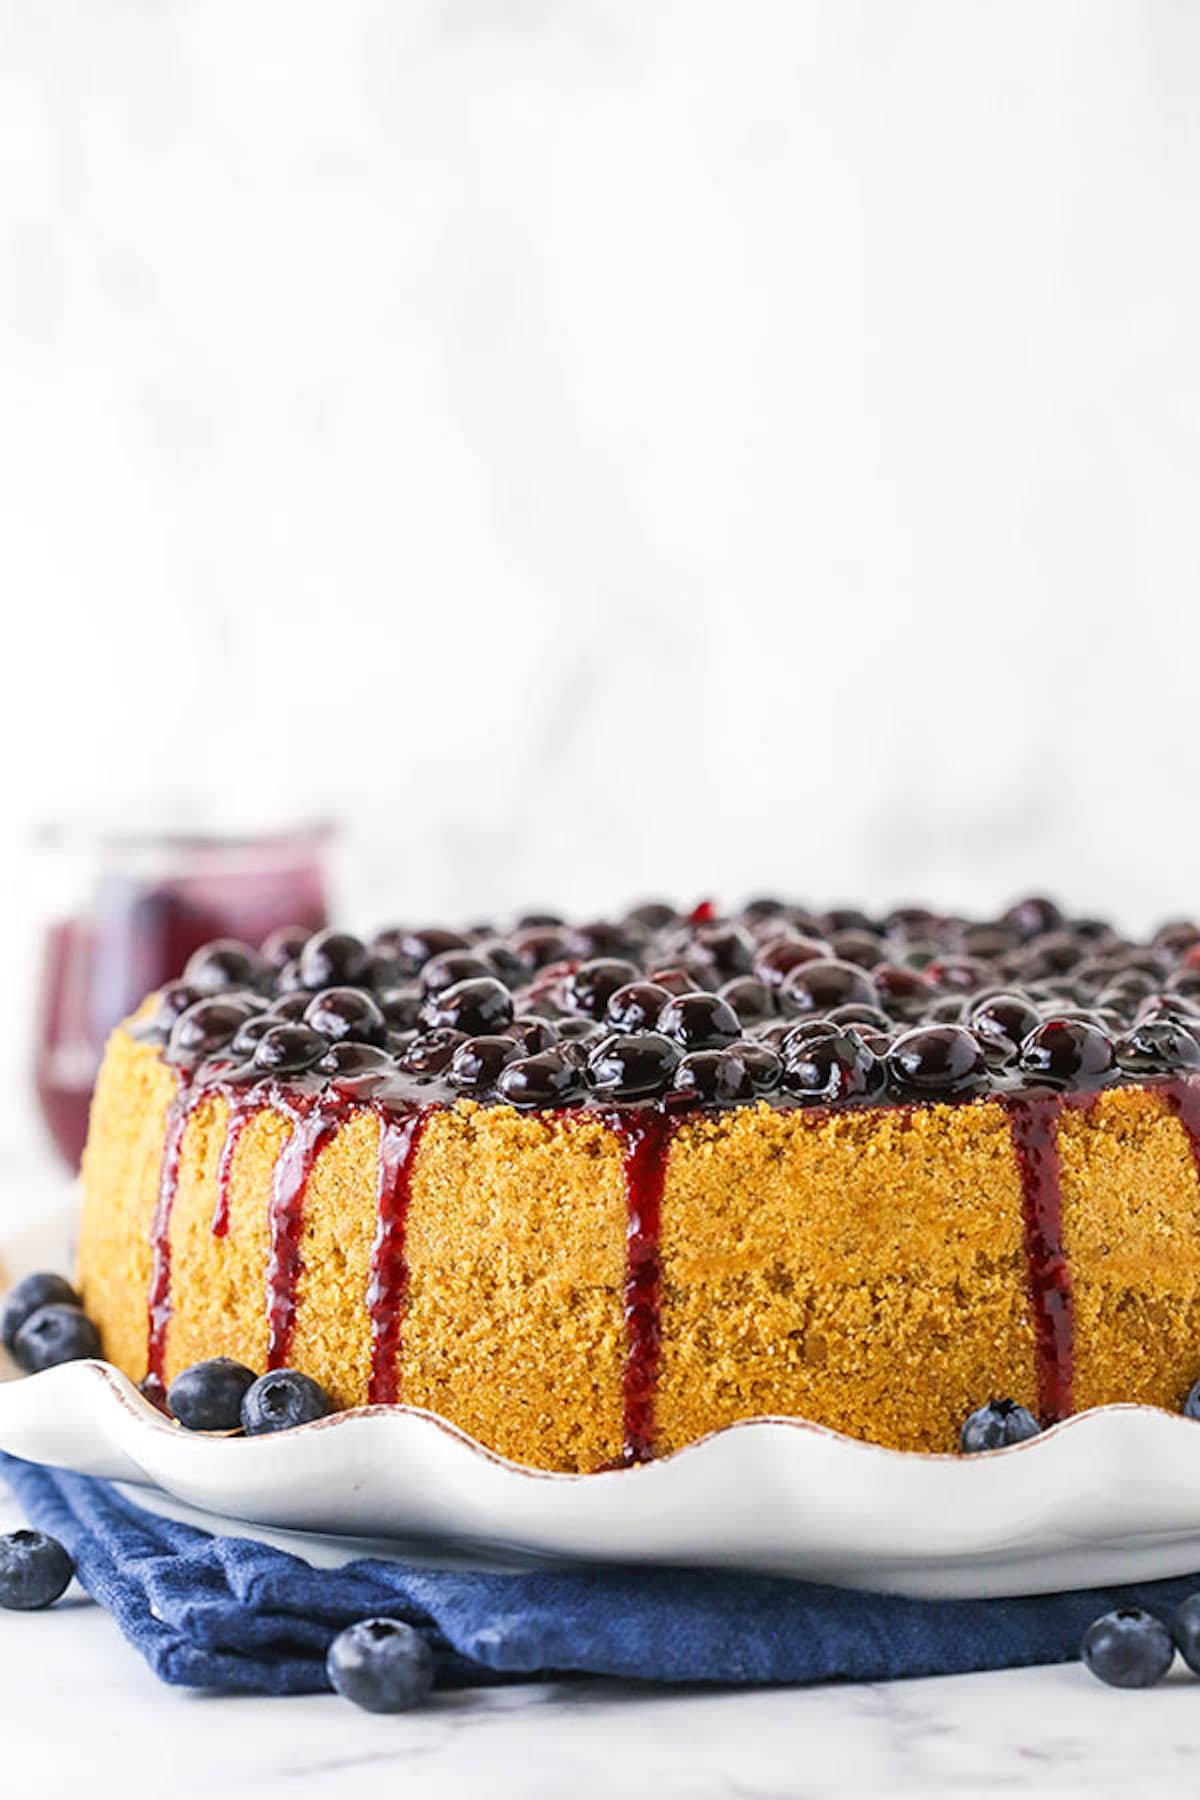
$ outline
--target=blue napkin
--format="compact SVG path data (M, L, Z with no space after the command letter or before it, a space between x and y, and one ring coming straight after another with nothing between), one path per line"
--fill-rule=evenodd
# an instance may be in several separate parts
M618 1676L656 1682L750 1684L884 1679L1064 1661L1074 1657L1089 1621L1116 1605L1143 1605L1164 1617L1200 1584L1200 1577L1038 1597L985 1601L918 1601L754 1575L625 1567L567 1567L508 1573L450 1572L364 1559L334 1571L314 1569L298 1557L243 1538L218 1536L144 1512L104 1483L0 1456L0 1471L33 1524L60 1539L74 1558L81 1581L161 1679L180 1686L278 1695L323 1690L325 1652L335 1633L358 1619L384 1614L421 1629L435 1652L441 1684L461 1686L570 1673Z

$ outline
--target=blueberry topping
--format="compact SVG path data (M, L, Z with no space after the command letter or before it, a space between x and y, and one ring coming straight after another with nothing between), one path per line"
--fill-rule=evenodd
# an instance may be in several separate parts
M334 1084L373 1076L385 1077L395 1072L394 1056L388 1049L347 1039L335 1043L327 1049L316 1066L321 1073L327 1075Z
M298 989L282 995L272 1001L268 1009L268 1015L274 1023L284 1022L295 1023L302 1021L307 1010L311 997L307 990Z
M582 1082L580 1065L565 1049L551 1048L508 1063L501 1071L496 1083L498 1092L503 1100L517 1107L550 1107L564 1103L579 1092Z
M635 964L619 958L596 958L579 965L568 979L565 990L565 1001L570 1010L595 1020L604 1019L610 1001L619 990L638 980L638 970Z
M470 950L471 941L466 935L450 930L430 927L424 929L388 928L376 933L371 942L372 951L392 958L401 978L417 974L431 957L450 950Z
M760 951L753 964L753 975L768 988L781 988L789 974L803 965L828 959L828 945L818 940L789 936L772 939L766 948Z
M1016 903L1003 914L1001 923L1010 928L1021 940L1027 940L1055 930L1063 924L1063 915L1055 903L1044 897L1032 896Z
M1055 1018L1043 1023L1027 1037L1021 1046L1020 1065L1025 1072L1049 1086L1098 1087L1111 1077L1116 1065L1113 1044L1105 1034L1095 1026L1078 1020Z
M520 1055L536 1055L552 1048L559 1041L559 1031L551 1021L534 1016L515 1018L502 1034L511 1038L517 1046Z
M333 1409L329 1399L317 1382L307 1375L293 1369L280 1369L256 1378L246 1391L241 1406L241 1425L247 1435L258 1435L292 1428L326 1417Z
M616 989L607 1001L606 1016L607 1022L616 1029L635 1032L654 1028L661 1012L671 997L667 989L658 983L649 981L634 981Z
M183 981L176 981L168 984L157 992L152 1012L136 1027L136 1035L145 1038L156 1038L162 1042L168 1038L176 1020L202 997L199 989Z
M761 1041L743 1039L728 1048L740 1057L749 1072L756 1092L761 1093L769 1092L780 1085L783 1071L782 1059L775 1049Z
M374 998L390 1030L407 1030L416 1025L423 998L421 990L414 984L400 984L386 987L375 994Z
M466 950L453 950L440 953L427 961L420 972L421 987L426 994L435 994L461 981L473 979L495 977L497 972L480 954Z
M286 925L271 932L262 944L260 952L263 963L269 971L277 972L290 962L298 960L311 933L304 926Z
M717 1048L735 1041L740 1037L742 1029L738 1016L729 1003L715 994L693 992L668 999L658 1019L658 1031L689 1050Z
M1134 1074L1154 1074L1200 1067L1200 1042L1184 1025L1171 1018L1148 1019L1137 1025L1126 1035L1117 1039L1114 1050L1117 1062L1122 1069Z
M734 1011L742 1028L746 1029L775 1017L777 1012L774 993L771 988L753 976L741 976L725 983L719 990L720 996Z
M987 1049L1005 1058L1015 1058L1021 1044L1040 1023L1040 1012L1030 1001L1017 994L1002 993L990 995L978 1002L970 1012L968 1024Z
M238 1029L230 1043L230 1055L235 1058L252 1058L258 1042L265 1033L280 1023L279 1017L271 1012L262 1012L249 1016Z
M360 988L339 987L322 991L313 998L304 1014L304 1023L334 1042L349 1039L359 1043L379 1045L385 1040L388 1023L382 1010L368 991Z
M875 935L856 929L847 929L831 932L830 946L838 960L854 964L865 969L871 969L886 959L886 952L882 941Z
M703 1102L719 1105L729 1105L753 1100L759 1091L747 1059L739 1049L698 1049L685 1055L675 1069L672 1086L678 1092L690 1095Z
M960 1097L981 1092L988 1086L988 1066L982 1049L976 1038L964 1027L945 1024L912 1028L895 1040L888 1055L888 1072L891 1083L900 1093L923 1098Z
M191 1431L238 1431L241 1427L241 1408L244 1397L256 1378L253 1371L227 1357L217 1357L193 1365L179 1374L167 1389L167 1405L172 1415L180 1425Z
M45 1609L59 1599L66 1590L74 1574L74 1565L64 1546L56 1539L36 1530L23 1529L0 1535L0 1608L16 1611L31 1611Z
M879 1059L854 1031L832 1028L794 1033L782 1046L783 1071L782 1079L785 1089L807 1106L867 1100L880 1095L884 1084L884 1068Z
M493 1034L503 1031L514 1018L513 999L507 988L494 977L482 977L458 982L425 1000L419 1013L419 1023L426 1029L447 1028L471 1035Z
M256 1068L266 1073L282 1075L302 1072L316 1064L328 1049L327 1040L320 1034L304 1024L279 1023L274 1025L260 1037L254 1048L253 1061Z
M370 973L367 948L359 938L347 933L326 928L307 939L299 958L299 972L303 985L311 991L334 987L350 987L362 985Z
M1174 1658L1175 1645L1168 1627L1152 1614L1140 1608L1124 1607L1101 1616L1088 1627L1081 1644L1081 1658L1089 1672L1108 1685L1123 1688L1145 1688L1155 1685L1166 1675Z
M517 1059L521 1053L513 1038L503 1035L480 1035L468 1038L457 1047L446 1070L446 1078L456 1089L469 1094L485 1092L493 1087L506 1064Z
M429 1647L416 1629L400 1621L384 1618L363 1620L341 1632L334 1640L327 1654L326 1667L331 1687L345 1699L367 1712L386 1714L409 1710L424 1703L434 1686L434 1659Z
M101 1356L101 1345L98 1330L77 1305L50 1302L33 1312L16 1332L12 1350L13 1361L26 1373L36 1373L61 1364Z
M24 1277L9 1290L0 1313L0 1340L11 1355L14 1351L17 1335L28 1319L46 1305L63 1305L81 1310L82 1303L77 1292L65 1278L54 1272L35 1272Z
M658 1033L647 1032L635 1034L612 1034L604 1038L590 1054L587 1065L587 1074L590 1085L598 1094L620 1100L644 1097L662 1092L670 1082L679 1058L679 1050L671 1040Z
M231 997L203 999L195 1003L177 1018L171 1032L166 1054L167 1060L173 1063L190 1063L211 1055L231 1044L239 1029L256 1011L247 1001Z
M193 953L184 969L183 981L203 995L214 995L232 988L254 988L264 983L269 973L268 966L261 954L251 946L232 939L219 939L205 945Z
M404 1073L418 1080L434 1079L447 1068L458 1048L468 1040L465 1033L449 1028L441 1027L421 1033L409 1044L400 1057L400 1067Z
M1025 1441L1041 1433L1039 1423L1028 1410L1010 1399L991 1400L970 1414L962 1426L960 1437L960 1449L968 1454L999 1449Z
M806 1016L849 1004L876 1005L878 995L872 976L858 966L833 959L818 959L794 968L783 981L781 1000L784 1010L795 1015Z

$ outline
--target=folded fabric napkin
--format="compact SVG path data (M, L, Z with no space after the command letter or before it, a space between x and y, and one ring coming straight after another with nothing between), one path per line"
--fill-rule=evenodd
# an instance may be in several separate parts
M602 1674L657 1682L749 1684L888 1679L1069 1660L1090 1620L1117 1605L1142 1605L1164 1616L1200 1584L1200 1577L1036 1597L985 1601L921 1601L754 1575L628 1567L568 1567L499 1573L432 1570L366 1559L336 1570L315 1570L300 1558L247 1539L219 1536L142 1511L107 1484L0 1456L0 1472L34 1525L61 1540L75 1560L80 1581L165 1682L199 1688L283 1695L327 1688L323 1658L334 1635L356 1620L383 1614L420 1628L435 1651L441 1683L460 1686L569 1673Z

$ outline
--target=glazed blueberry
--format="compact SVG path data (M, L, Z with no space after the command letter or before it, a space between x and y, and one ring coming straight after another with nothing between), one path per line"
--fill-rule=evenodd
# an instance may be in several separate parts
M696 1049L684 1056L675 1069L672 1085L675 1091L690 1095L703 1102L719 1105L730 1105L753 1100L758 1092L748 1061L739 1049Z
M1064 922L1062 912L1053 901L1041 896L1031 896L1017 902L1002 915L1001 924L1012 929L1021 940L1028 940L1058 929Z
M241 1425L247 1435L259 1435L292 1428L317 1420L330 1414L333 1408L322 1388L312 1378L294 1369L280 1369L268 1373L254 1380L245 1393L240 1410Z
M857 929L845 929L831 932L830 946L837 959L870 970L886 959L886 953L883 943L876 935Z
M79 1294L63 1276L52 1272L35 1272L24 1277L9 1290L0 1313L0 1341L10 1354L14 1352L17 1334L29 1318L46 1305L63 1305L81 1310L82 1305Z
M609 1034L593 1049L588 1059L587 1072L589 1083L596 1092L607 1097L620 1100L644 1097L660 1093L669 1083L679 1059L679 1049L670 1039L658 1033L648 1032L633 1034Z
M750 971L755 955L755 944L749 934L733 923L725 921L698 927L693 933L692 946L693 954L712 970L717 981L727 980Z
M450 950L470 950L472 944L466 936L457 932L435 927L430 927L417 930L402 928L387 928L376 933L371 942L372 951L394 958L402 978L416 974L431 957Z
M334 987L323 991L314 996L304 1015L304 1023L334 1042L346 1039L365 1044L383 1044L388 1023L383 1012L371 994L362 988Z
M1082 942L1070 933L1063 931L1054 931L1034 939L1028 946L1022 962L1023 973L1027 979L1034 980L1072 973L1084 959Z
M367 949L360 939L348 933L327 929L315 934L307 940L299 957L300 975L304 986L313 991L337 987L354 987L362 984L368 976L369 962Z
M877 1031L888 1032L891 1028L891 1020L877 1007L854 1002L833 1008L824 1016L829 1023L839 1026L865 1026Z
M959 935L959 944L965 955L989 961L1011 953L1019 942L1016 931L1002 925L990 923L965 925Z
M193 1005L203 997L198 989L182 980L167 984L157 993L152 1011L134 1029L135 1035L141 1038L154 1038L164 1042L168 1037L177 1019Z
M988 1084L988 1069L982 1048L972 1033L960 1026L943 1024L917 1027L904 1033L895 1040L888 1055L888 1074L893 1086L902 1093L916 1097L965 1096L981 1092Z
M828 959L829 951L827 944L820 940L787 935L770 941L755 959L752 972L757 979L771 989L781 988L792 971L807 964Z
M720 997L733 1009L743 1030L776 1017L776 1007L774 994L768 986L752 976L741 976L727 982L719 990Z
M819 1034L815 1032L789 1038L782 1049L783 1067L782 1079L785 1089L807 1106L869 1099L881 1093L884 1082L884 1068L880 1061L855 1033L835 1029Z
M100 1336L95 1326L77 1305L50 1302L28 1316L15 1335L12 1350L13 1361L26 1373L36 1373L61 1364L101 1356Z
M517 1059L521 1053L511 1037L499 1035L479 1035L470 1037L455 1050L446 1071L446 1079L459 1090L468 1093L479 1093L492 1089L506 1064Z
M501 1071L496 1085L500 1098L516 1107L547 1107L563 1104L579 1091L581 1084L581 1070L575 1059L563 1049L553 1048L511 1061Z
M171 1063L189 1063L211 1055L230 1044L245 1021L255 1015L254 1008L246 1001L230 997L201 999L179 1016L172 1028L165 1057Z
M937 958L924 969L925 978L940 990L959 993L975 993L992 978L987 965L980 960L964 956Z
M668 995L675 996L696 991L697 983L692 973L680 966L653 967L648 973L647 980L664 989Z
M1152 941L1154 947L1165 952L1173 958L1181 958L1187 951L1200 942L1200 926L1190 920L1175 920L1166 922L1155 931Z
M401 984L388 987L377 993L374 997L388 1027L394 1030L408 1030L416 1024L423 999L422 991L414 984Z
M396 1713L422 1705L433 1689L435 1672L432 1652L417 1630L403 1622L385 1618L362 1620L338 1634L329 1648L325 1665L330 1685L338 1694L365 1711L381 1714Z
M401 1054L399 1064L402 1071L418 1080L428 1080L440 1075L448 1066L458 1048L468 1040L465 1033L449 1028L442 1027L420 1033Z
M274 1023L286 1022L297 1023L303 1020L311 997L307 990L299 988L292 992L281 995L272 1001L268 1009L268 1015Z
M253 1371L228 1357L217 1357L195 1364L178 1375L168 1388L167 1403L170 1412L180 1425L191 1431L237 1431L241 1425L241 1408L244 1397L256 1378Z
M395 1072L394 1058L388 1048L347 1040L336 1042L327 1050L316 1066L319 1071L335 1082L375 1076L386 1076Z
M514 933L510 941L512 948L527 969L536 970L569 958L568 934L559 926L542 925L531 925Z
M260 1037L254 1049L253 1059L255 1067L263 1072L282 1075L302 1072L317 1063L328 1048L327 1039L305 1024L277 1023Z
M918 968L889 962L877 966L871 973L876 990L877 1001L893 1017L904 1020L917 1019L933 999L935 991L933 985Z
M458 982L425 1000L419 1014L419 1024L426 1029L447 1028L473 1035L484 1035L502 1032L514 1017L513 999L507 988L494 977L482 977Z
M1117 1039L1113 1049L1120 1067L1130 1073L1151 1074L1200 1067L1200 1044L1187 1027L1170 1018L1148 1019L1137 1025L1126 1035Z
M476 954L484 963L486 972L494 975L510 988L518 986L526 977L527 969L522 957L502 938L490 936L477 944Z
M1026 1074L1047 1085L1088 1087L1101 1085L1111 1077L1116 1065L1113 1045L1107 1036L1093 1025L1076 1020L1054 1018L1039 1026L1022 1042L1019 1065Z
M920 906L902 906L892 910L884 920L884 935L910 942L917 940L932 939L936 937L940 923L938 916L928 908Z
M567 929L568 954L587 960L604 959L624 959L637 953L647 942L649 934L638 922L627 918L621 925L605 921L593 921ZM633 979L637 972L635 968L626 979Z
M555 1027L560 1043L576 1043L590 1048L602 1041L610 1034L606 1027L590 1019L580 1016L565 1018L556 1022Z
M238 1029L230 1044L230 1055L236 1058L245 1058L252 1057L257 1043L266 1032L280 1023L279 1017L270 1011L251 1015Z
M668 999L660 1014L657 1026L659 1031L688 1050L713 1049L735 1041L741 1034L742 1027L737 1014L728 1003L715 994L695 992Z
M482 956L473 951L452 950L440 953L426 961L420 973L421 986L425 994L435 994L463 980L494 977L497 972Z
M1200 1673L1200 1592L1187 1597L1176 1610L1171 1625L1172 1638L1184 1661L1193 1672Z
M551 1021L534 1016L514 1018L503 1034L511 1038L517 1046L520 1054L524 1056L537 1055L552 1048L559 1041L559 1031Z
M66 1590L74 1574L74 1565L63 1545L57 1540L39 1531L24 1529L0 1535L0 1608L17 1611L43 1610L59 1599Z
M1157 1617L1141 1608L1125 1607L1105 1614L1093 1622L1084 1634L1080 1654L1085 1667L1102 1682L1115 1687L1136 1689L1154 1686L1166 1675L1174 1658L1175 1646L1170 1631Z
M636 981L628 983L614 991L607 1003L605 1021L617 1030L636 1031L653 1029L661 1012L671 997L666 988L656 982Z
M803 1016L825 1012L846 1004L876 1005L878 995L871 975L857 966L832 959L818 959L793 969L782 984L781 1003L784 1011Z
M580 964L568 978L565 989L565 1002L570 1010L595 1020L603 1019L610 1000L620 989L639 980L637 965L624 959L601 957Z
M1025 1441L1040 1433L1040 1427L1031 1412L1009 1399L992 1399L969 1415L961 1428L960 1447L964 1453L970 1454L1002 1448Z
M989 995L977 1003L970 1012L967 1022L970 1028L988 1049L1005 1058L1015 1057L1021 1044L1040 1024L1040 1013L1032 1003L1017 993L1000 993Z
M951 993L934 1000L924 1008L922 1016L923 1022L930 1024L962 1024L965 1001L967 997L960 994ZM880 1029L876 1026L871 1029Z
M292 925L286 925L271 932L261 945L260 955L268 970L277 972L288 962L299 959L304 946L311 933L306 927Z
M875 922L859 908L843 906L830 909L824 916L823 925L831 933L849 934L853 933L863 938L878 940L880 934Z
M665 902L651 901L642 903L630 909L625 916L637 926L652 934L661 932L676 922L678 918L677 910Z
M747 1067L756 1090L761 1093L766 1093L778 1087L782 1078L783 1064L780 1055L764 1042L744 1039L729 1047L731 1053L736 1053Z
M265 983L270 971L263 957L251 946L232 939L218 939L203 946L190 957L184 969L183 980L203 995L214 995L232 988L255 988Z

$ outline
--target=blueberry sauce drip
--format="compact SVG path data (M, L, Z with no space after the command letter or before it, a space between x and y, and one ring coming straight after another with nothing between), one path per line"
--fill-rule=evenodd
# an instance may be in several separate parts
M156 1203L150 1230L152 1267L147 1306L147 1372L143 1385L145 1396L160 1406L165 1400L165 1356L167 1332L171 1315L171 1223L178 1182L183 1142L189 1120L205 1091L180 1074L175 1092L168 1106Z
M405 1243L413 1167L418 1146L433 1108L424 1107L405 1114L381 1113L380 1126L377 1228L373 1248L367 1302L372 1334L371 1367L368 1398L371 1404L393 1404L398 1398L402 1311L407 1298L408 1274Z
M227 1235L229 1226L230 1199L233 1163L243 1130L252 1115L238 1100L230 1099L226 1132L219 1159L217 1174L217 1192L211 1227L213 1237L222 1238Z
M298 1105L295 1100L282 1101L277 1094L271 1103L291 1119L292 1130L275 1163L268 1214L269 1244L266 1280L268 1331L267 1370L288 1366L296 1315L299 1278L303 1272L301 1247L304 1225L304 1203L308 1183L318 1156L335 1135L346 1113L344 1100L329 1104L311 1100Z
M608 1114L605 1121L621 1142L627 1221L624 1309L627 1343L623 1377L623 1462L627 1465L646 1461L654 1457L656 1400L661 1347L661 1217L663 1192L671 1142L679 1117L653 1107Z
M1004 1103L1021 1180L1027 1289L1035 1333L1036 1374L1040 1420L1044 1427L1068 1416L1072 1410L1074 1359L1074 1313L1071 1274L1064 1249L1058 1125L1065 1101L1061 1094L1047 1092L1007 1097Z
M1186 1135L1197 1172L1200 1178L1200 1082L1177 1079L1164 1085L1163 1093L1168 1106L1181 1125Z

